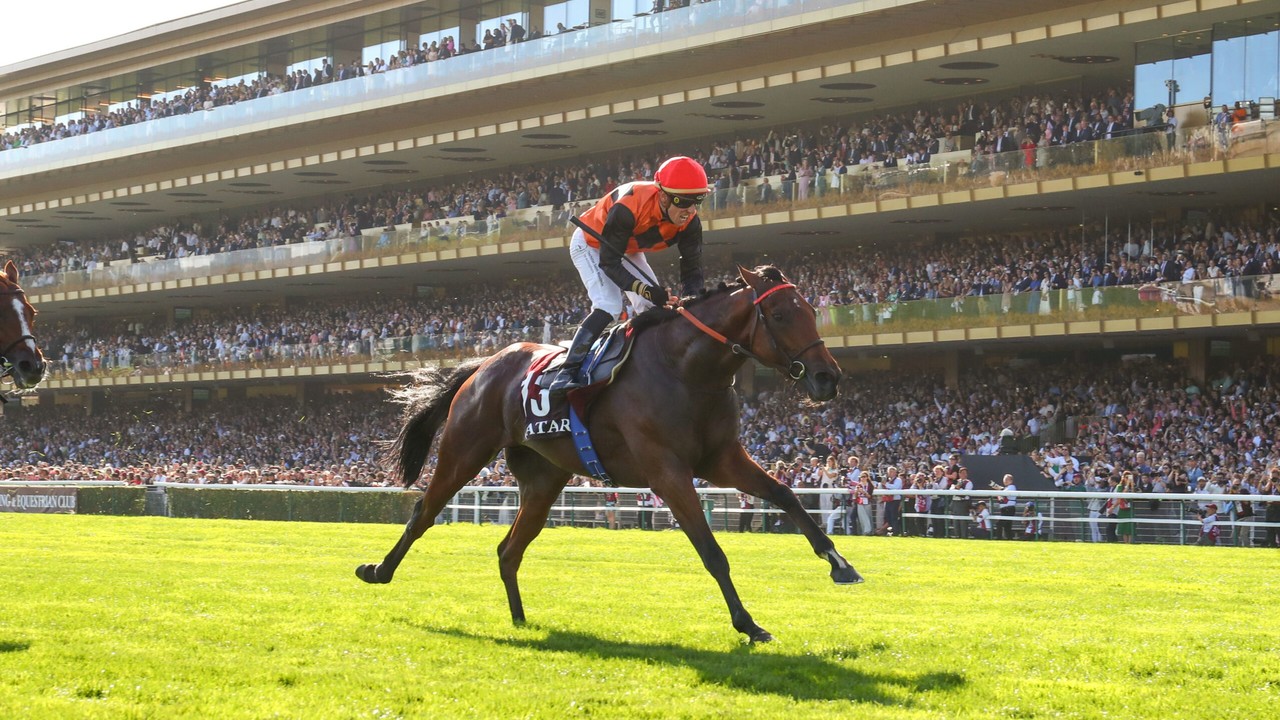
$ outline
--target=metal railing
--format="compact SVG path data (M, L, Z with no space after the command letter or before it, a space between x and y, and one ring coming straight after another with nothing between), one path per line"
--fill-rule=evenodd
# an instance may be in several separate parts
M1220 506L1217 525L1222 532L1218 544L1244 547L1260 545L1269 531L1280 528L1280 523L1260 520L1269 505L1280 502L1280 495L1034 491L1017 490L1016 499L1037 501L1038 516L990 514L991 526L1004 521L1013 523L1013 536L1029 539L1024 527L1030 520L1042 523L1035 540L1110 542L1106 527L1132 522L1137 543L1196 545L1202 521L1196 507L1212 501ZM922 513L909 510L911 498L922 495L931 498L962 498L966 505L1007 495L1003 490L939 490L927 489L873 490L877 502L867 505L864 518L859 518L858 506L845 503L852 494L845 488L794 488L810 516L830 534L871 535L886 522L885 498L901 497L902 511L892 534L954 539L973 538L974 516L947 512L945 508ZM648 488L564 487L553 503L546 525L654 530L679 528L671 512ZM704 516L714 532L736 531L790 533L798 532L782 511L755 497L752 509L741 509L738 490L709 487L696 487ZM455 522L510 524L521 506L518 486L467 486L461 488L436 518L437 524ZM279 484L197 484L160 482L150 488L247 489L269 491L310 491L330 493L404 493L401 488L337 487ZM16 481L0 481L0 487L124 486L120 481ZM1131 500L1132 518L1090 513L1090 500L1109 501L1118 499ZM1243 502L1254 507L1254 516L1244 517L1238 513Z
M1234 509L1220 512L1218 526L1223 530L1220 545L1250 546L1262 541L1267 528L1280 528L1280 524L1236 517L1236 509L1241 502L1254 503L1260 517L1266 504L1280 502L1280 496L1149 493L1102 493L1047 491L1017 491L1018 500L1034 499L1040 507L1044 527L1039 540L1092 541L1092 527L1134 523L1137 543L1196 544L1202 522L1194 506L1211 501ZM636 496L650 495L649 489L565 487L555 502L547 521L549 526L608 527L611 513L618 528L667 529L678 527L669 509L662 505L640 506ZM783 512L756 498L753 509L740 509L736 489L697 488L706 519L714 531L738 531L744 515L748 517L748 532L797 532ZM843 503L851 495L846 489L794 488L795 493L820 526L835 534L872 534L885 523L885 505L880 501L867 506L871 530L859 527L856 507ZM466 486L451 501L436 521L510 524L519 508L518 487ZM900 526L893 533L932 537L971 538L973 517L943 512L919 513L907 510L904 500ZM996 498L1005 494L1001 491L903 490L894 491L874 490L874 496L881 501L887 496L910 498L920 494L932 497ZM1107 500L1123 498L1133 501L1133 517L1090 517L1086 504L1092 498ZM1024 525L1035 517L991 515L991 524L1007 520L1015 524L1015 536L1025 536ZM606 494L617 494L618 502L611 506L605 503ZM920 520L918 533L910 532L910 520ZM823 494L831 500L833 508L821 508Z

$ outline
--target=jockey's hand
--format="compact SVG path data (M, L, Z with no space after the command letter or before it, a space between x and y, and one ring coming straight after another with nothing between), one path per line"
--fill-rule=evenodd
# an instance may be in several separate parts
M682 304L682 298L676 293L672 289L668 289L668 293L669 297L667 303L665 303L665 307L674 309L680 307Z
M671 298L670 294L664 287L644 285L637 292L640 296L659 307L667 306Z

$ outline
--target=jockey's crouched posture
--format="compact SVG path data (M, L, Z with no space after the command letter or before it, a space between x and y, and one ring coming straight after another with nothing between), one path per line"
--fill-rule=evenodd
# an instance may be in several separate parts
M677 245L679 249L682 295L694 295L704 287L702 261L702 227L696 211L709 190L706 173L698 162L679 155L663 162L656 172L654 182L638 181L619 186L577 219L580 223L570 241L570 254L592 301L592 310L575 333L565 362L548 390L553 397L582 386L577 374L594 341L612 321L620 318L624 308L624 292L637 314L654 306L666 306L672 301L666 288L658 285L644 254Z

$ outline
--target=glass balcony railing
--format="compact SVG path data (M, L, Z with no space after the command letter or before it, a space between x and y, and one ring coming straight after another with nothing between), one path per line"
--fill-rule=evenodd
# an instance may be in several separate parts
M903 332L1083 321L1104 321L1280 309L1280 274L1125 286L1093 287L843 305L818 308L819 325L823 336ZM49 358L49 381L149 375L170 376L174 374L258 369L345 366L384 361L444 361L486 356L513 342L555 340L570 337L574 326L553 327L548 336L541 327L511 327L502 330L423 334L401 337L270 344L256 347L231 345L220 351L198 348L189 351L137 354L126 348L99 347L92 355L69 358Z
M1280 122L1254 121L1240 125L1223 137L1206 126L1178 135L1170 142L1162 132L1135 133L1119 138L985 155L964 151L935 156L926 164L884 167L880 164L854 166L845 174L821 173L804 184L781 175L747 179L731 186L728 168L711 172L717 186L703 207L703 221L851 203L884 201L919 195L974 190L1119 172L1131 173L1198 162L1280 153ZM150 262L119 260L101 267L60 273L26 276L23 284L35 294L101 288L356 260L360 259L566 236L564 222L552 223L551 207L528 208L495 223L455 223L446 236L435 236L432 229L405 225L383 230L368 230L359 236Z
M122 260L82 270L35 275L23 278L23 285L31 294L83 290L190 279L231 274L351 261L430 250L445 250L493 244L501 240L502 228L501 224L453 220L449 232L441 234L429 228L403 226L365 231L360 235L164 260Z
M275 127L341 114L344 108L355 110L374 104L392 106L425 98L448 86L492 79L514 71L538 68L551 75L558 65L598 59L602 63L617 53L658 44L679 43L680 48L696 46L698 36L710 37L761 22L774 21L813 11L839 7L858 8L868 3L837 0L717 0L667 12L624 19L572 32L548 36L492 50L470 53L439 61L323 85L196 112L38 144L0 154L0 179L46 170L80 165L139 150L178 146L249 130L256 125Z
M280 342L257 346L229 344L221 350L197 346L181 352L137 353L127 347L97 347L96 351L69 358L48 357L47 380L96 379L148 375L171 376L177 374L238 370L313 367L332 367L380 362L457 360L486 356L511 343L551 341L570 336L575 326L554 326L547 338L542 325L527 328L512 326L502 329L468 332L438 332L399 337L290 343Z
M1100 321L1183 316L1280 309L1280 275L1262 275L1120 286L1071 288L901 301L896 300L819 308L819 316L823 334L853 335L1081 321Z

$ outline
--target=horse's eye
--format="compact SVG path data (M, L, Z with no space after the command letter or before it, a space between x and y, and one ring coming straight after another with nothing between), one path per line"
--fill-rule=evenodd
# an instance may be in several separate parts
M771 319L777 322L782 322L785 318L784 313L777 311L770 314Z

